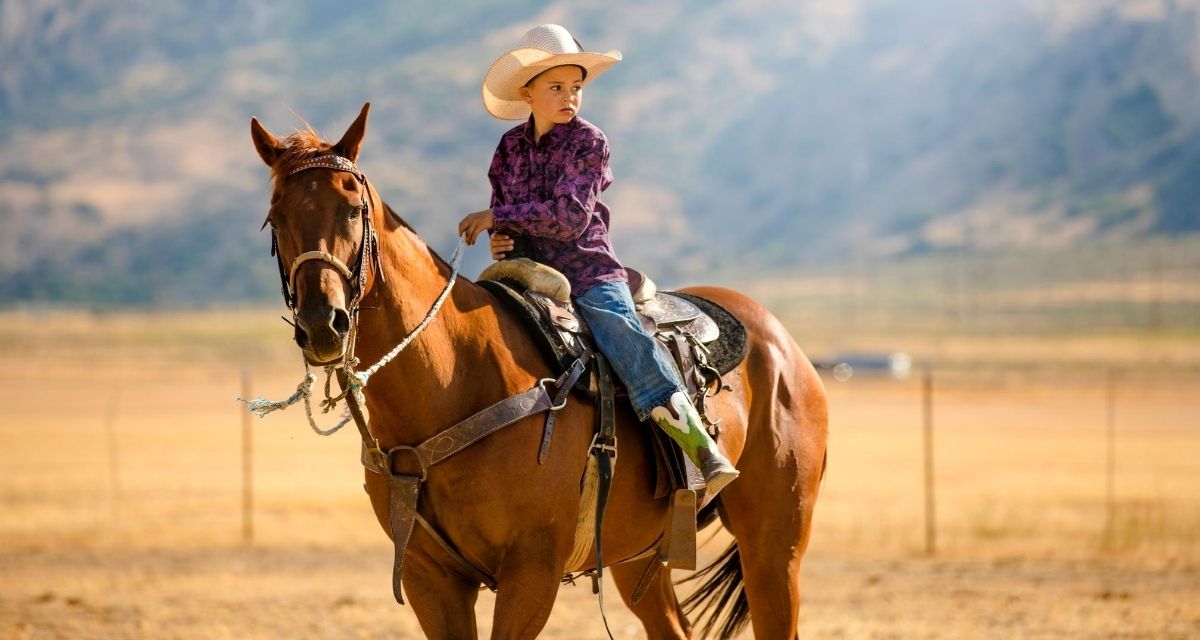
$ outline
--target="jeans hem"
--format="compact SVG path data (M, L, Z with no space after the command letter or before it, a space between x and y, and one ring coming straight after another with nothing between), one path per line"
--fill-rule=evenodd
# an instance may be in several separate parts
M667 406L669 400L675 393L683 391L677 387L667 387L666 390L657 390L651 394L647 394L647 397L652 398L651 402L643 404L633 403L635 411L639 420L643 422L649 419L651 411L655 408Z

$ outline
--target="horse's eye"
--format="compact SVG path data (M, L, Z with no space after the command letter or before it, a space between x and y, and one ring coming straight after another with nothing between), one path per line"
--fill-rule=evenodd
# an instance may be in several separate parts
M359 205L351 207L348 215L349 219L353 220L358 218L362 211L365 207Z

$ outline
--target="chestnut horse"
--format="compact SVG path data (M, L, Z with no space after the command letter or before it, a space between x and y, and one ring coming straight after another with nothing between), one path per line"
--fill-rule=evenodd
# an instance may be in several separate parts
M807 545L826 451L827 407L823 385L811 364L778 320L759 304L729 289L698 287L684 290L719 304L745 323L749 354L724 380L730 390L707 400L708 416L721 421L720 445L742 474L718 496L720 519L736 539L693 598L710 625L727 637L749 619L757 638L795 638L797 633L801 560ZM366 128L369 102L338 143L330 145L307 129L280 140L251 118L251 134L259 156L272 169L273 189L268 220L275 234L282 267L313 251L337 259L304 259L291 274L297 341L307 361L315 365L340 359L356 335L355 354L368 364L377 361L421 322L449 281L451 269L385 203L364 178L328 167L293 172L320 156L339 156L356 163ZM557 415L558 425L546 463L537 462L545 415L534 415L495 433L428 472L418 511L470 562L498 584L492 638L532 638L540 632L551 612L573 543L582 476L593 431L595 406L574 396ZM417 444L488 406L560 373L552 370L517 318L485 288L458 278L434 321L395 360L375 374L365 392L372 434L383 448ZM602 539L606 564L632 558L656 544L667 522L668 499L655 499L646 424L638 423L629 407L617 408L617 435L622 445ZM427 532L418 526L407 549L403 588L425 634L432 638L477 638L474 604L480 587ZM693 629L676 597L669 571L660 571L639 602L629 600L651 558L610 567L618 589L651 638L689 638ZM366 471L366 488L379 522L388 530L388 485L385 477ZM376 258L364 249L364 216L378 235ZM354 318L354 301L361 302L361 318Z

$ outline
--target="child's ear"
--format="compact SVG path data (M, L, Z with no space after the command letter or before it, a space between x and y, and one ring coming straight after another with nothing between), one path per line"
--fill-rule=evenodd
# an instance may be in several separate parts
M532 96L530 91L528 87L520 87L518 91L523 101L532 104Z

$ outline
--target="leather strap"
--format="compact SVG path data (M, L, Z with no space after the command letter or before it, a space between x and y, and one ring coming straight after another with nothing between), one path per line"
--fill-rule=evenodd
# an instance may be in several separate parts
M384 455L390 464L377 461L364 444L362 463L370 471L385 476L403 471L396 468L397 454L408 452L414 453L423 476L429 467L441 462L487 436L524 418L551 409L552 401L544 385L540 382L536 386L522 393L507 398L475 414L416 446L399 445L388 450Z
M697 561L697 491L690 489L678 489L673 493L668 516L669 528L659 551L659 559L666 567L695 571Z
M696 381L695 363L692 355L692 351L685 337L680 333L674 333L672 337L672 346L679 364L681 376L685 383L689 397L694 397L698 391L699 387Z
M543 436L538 456L538 464L544 464L548 457L555 422L558 408L563 406L576 382L586 369L587 363L591 356L591 351L585 347L583 352L562 375L556 382L558 392L553 400L553 406L547 418L544 428Z
M320 250L316 250L306 252L296 257L292 265L289 276L289 281L295 290L295 272L305 263L311 261L322 261L331 264L339 273L345 279L349 281L353 279L354 274L342 261L332 254L326 251Z
M273 228L272 235L271 255L276 257L277 264L281 285L281 293L285 303L289 309L294 309L296 305L289 283L287 270L283 262L278 246L278 240Z
M374 466L382 469L385 454L380 448L378 442L370 432L368 426L369 422L366 416L365 408L360 406L355 395L348 391L348 375L344 369L338 368L336 372L338 382L345 395L346 404L358 430L363 443L363 464L369 468L374 468L365 461L369 458L373 461ZM382 470L375 472L383 474Z
M462 556L452 544L431 524L417 512L415 517L417 521L443 549L458 562L463 571L464 576L475 580L484 585L490 590L497 591L498 585L495 580L478 569Z
M389 477L389 525L395 549L392 579L393 594L398 603L405 604L402 593L402 573L405 555L405 550L410 539L417 512L417 501L420 489L421 478L415 476L393 475Z
M602 574L603 562L601 545L603 518L613 475L613 466L616 456L614 383L612 370L605 356L597 352L596 356L599 384L600 401L599 425L595 440L590 453L598 458L599 466L599 488L596 508L595 531L596 571L597 579Z
M638 604L644 596L649 586L658 575L663 567L663 564L658 557L655 557L648 562L644 571L630 599L630 604Z
M598 468L598 491L596 509L594 546L596 557L596 566L593 575L593 591L598 595L602 618L608 635L612 638L605 612L603 592L603 566L602 538L603 518L612 482L615 462L617 458L615 428L615 409L613 373L606 357L597 352L596 357L600 399L599 426L590 454L597 458Z
M484 578L480 581L491 588L497 583L464 558L417 513L417 505L421 486L429 467L441 462L483 438L526 417L549 410L554 406L546 386L553 379L542 379L532 388L522 393L505 399L473 415L416 446L398 445L381 454L375 440L367 430L361 407L348 395L348 405L363 436L361 462L367 470L389 478L389 528L394 542L393 593L397 603L404 604L401 586L404 559L415 521L419 520L441 546L466 569L467 575ZM397 469L396 462L405 452L414 456L419 467L419 476Z
M598 435L601 444L613 446L612 453L615 457L616 436L615 431L615 384L611 367L608 362L607 358L598 353L596 354L598 371L600 378L600 410Z
M416 447L416 452L426 469L448 458L481 439L524 418L550 409L553 403L545 385L540 382L532 388L522 393L505 399L477 413L448 429L432 437Z

